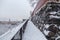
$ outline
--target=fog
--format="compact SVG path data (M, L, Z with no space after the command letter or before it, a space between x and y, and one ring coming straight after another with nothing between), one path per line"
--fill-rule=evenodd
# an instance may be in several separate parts
M0 0L0 19L15 19L19 20L22 19L29 18L30 14L30 12L31 8L27 0Z

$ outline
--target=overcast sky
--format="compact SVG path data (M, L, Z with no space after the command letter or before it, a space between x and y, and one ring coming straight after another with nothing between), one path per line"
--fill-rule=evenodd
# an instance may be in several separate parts
M30 16L30 12L31 8L27 0L0 0L0 18L8 18L13 19L11 18L15 19L19 19L18 20L25 18L28 18Z

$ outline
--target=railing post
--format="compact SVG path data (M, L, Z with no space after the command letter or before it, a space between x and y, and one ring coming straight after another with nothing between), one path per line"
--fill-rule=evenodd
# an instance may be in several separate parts
M22 37L25 31L28 20L26 22L20 30L20 35L19 33L20 37L20 40L22 40Z
M14 37L10 40L15 40L15 38L17 34L19 35L19 39L16 39L17 40L22 40L22 37L25 31L28 20L24 23L24 24L19 30L16 34L15 36L14 34Z
M20 34L20 40L22 40L22 37L23 31L21 27L20 31L19 36Z
M13 38L10 40L14 40L14 36Z

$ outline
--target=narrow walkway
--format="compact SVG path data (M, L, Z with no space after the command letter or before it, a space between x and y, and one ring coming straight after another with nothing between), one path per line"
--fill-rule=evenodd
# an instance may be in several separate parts
M23 39L21 40L47 40L43 34L41 33L43 32L39 32L41 31L37 28L35 26L31 21L28 21L27 26L25 32L23 36Z

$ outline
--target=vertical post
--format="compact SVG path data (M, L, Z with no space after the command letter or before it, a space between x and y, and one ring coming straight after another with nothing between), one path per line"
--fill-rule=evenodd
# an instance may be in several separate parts
M19 36L20 34L20 40L22 40L22 38L24 31L25 31L28 20L26 22L20 30Z
M14 36L13 38L10 40L14 40Z
M22 33L23 31L21 27L20 31L19 36L20 34L20 40L22 40Z

